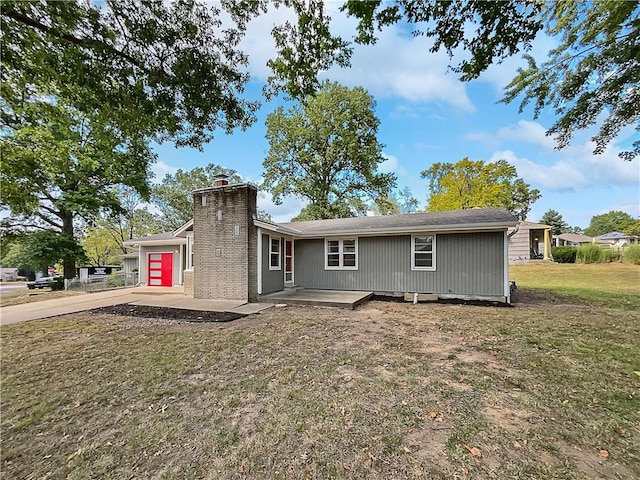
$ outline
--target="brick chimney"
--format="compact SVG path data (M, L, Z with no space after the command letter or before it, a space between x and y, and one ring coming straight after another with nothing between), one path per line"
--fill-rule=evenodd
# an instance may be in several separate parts
M229 181L228 180L229 176L225 174L221 173L214 176L215 180L214 183L214 187L220 187L224 186L229 185Z
M194 191L194 237L193 241L194 263L194 297L205 299L229 299L249 301L257 301L257 229L253 223L257 212L257 187L245 183L229 185L226 175L221 178L216 177L215 186ZM226 182L218 185L218 181Z

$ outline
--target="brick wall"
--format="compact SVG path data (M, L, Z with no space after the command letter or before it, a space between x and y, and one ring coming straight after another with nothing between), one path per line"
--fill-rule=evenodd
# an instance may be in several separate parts
M257 301L257 230L253 223L253 218L257 211L256 201L257 189L254 185L236 184L205 189L194 192L194 297Z
M186 296L193 297L194 295L194 270L184 270L183 275L183 279L184 293Z

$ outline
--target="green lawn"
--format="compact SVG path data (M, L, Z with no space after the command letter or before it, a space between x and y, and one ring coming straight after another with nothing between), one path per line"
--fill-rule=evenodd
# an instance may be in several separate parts
M612 264L621 280L604 281L606 273L577 266L544 265L512 269L519 285L514 308L371 302L353 311L305 307L280 308L225 324L192 324L84 314L2 327L1 478L229 478L312 478L635 479L640 477L640 338L640 311L607 300L603 292L626 299L634 297L638 268ZM553 273L551 282L560 282L558 272L565 274L566 282L542 288L540 276Z
M531 265L519 265L510 267L510 280L515 281L518 286L540 289L562 295L571 296L580 301L608 306L632 309L640 309L640 266L621 263L591 264L566 264L544 263Z

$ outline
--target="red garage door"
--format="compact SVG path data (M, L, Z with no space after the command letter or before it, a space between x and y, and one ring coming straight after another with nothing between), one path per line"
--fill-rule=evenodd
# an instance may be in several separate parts
M172 286L172 275L173 253L150 253L148 256L148 286Z

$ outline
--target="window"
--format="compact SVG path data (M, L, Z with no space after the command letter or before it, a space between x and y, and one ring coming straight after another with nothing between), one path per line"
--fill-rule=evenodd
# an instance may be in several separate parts
M346 269L357 270L358 266L357 259L357 239L327 239L325 242L325 259L326 257L325 269Z
M280 238L269 237L270 239L270 257L269 270L281 270L281 263L280 258L281 252L280 247L281 249L281 242Z
M435 235L414 235L412 238L412 270L436 270L435 259Z

